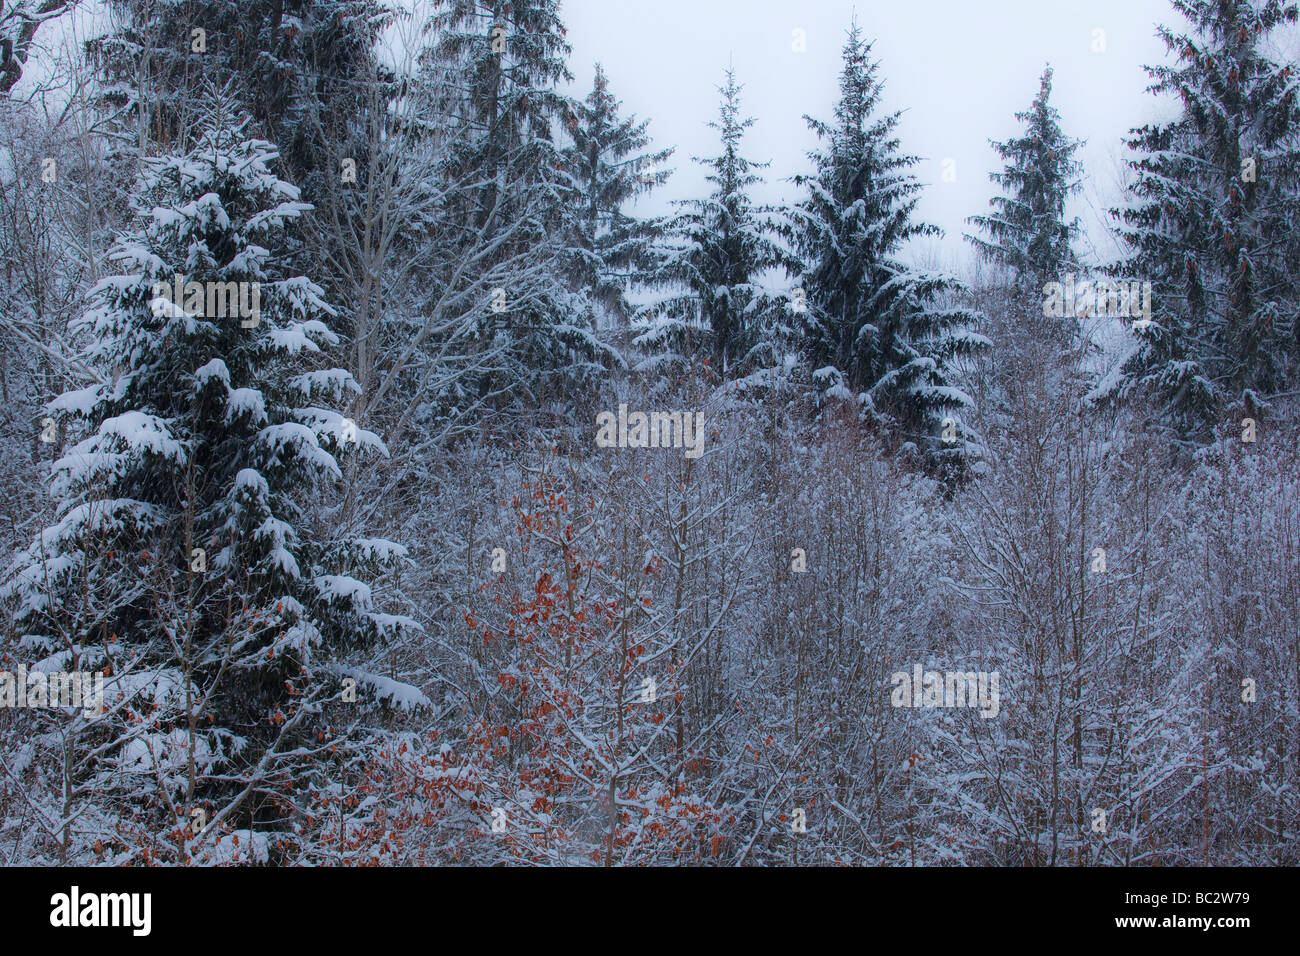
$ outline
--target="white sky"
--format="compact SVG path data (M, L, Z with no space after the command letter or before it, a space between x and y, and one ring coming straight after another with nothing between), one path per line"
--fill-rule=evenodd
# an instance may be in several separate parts
M874 41L873 55L882 61L886 106L906 110L901 125L902 149L924 158L917 175L928 185L918 209L921 216L946 230L940 253L950 266L966 256L965 217L985 212L994 188L986 174L1001 165L987 140L1003 140L1019 131L1013 114L1030 106L1046 61L1054 67L1053 97L1068 135L1089 140L1082 154L1090 194L1078 203L1096 255L1108 259L1110 249L1098 215L1116 194L1117 163L1127 151L1120 142L1129 129L1156 117L1160 102L1144 92L1148 81L1141 64L1162 62L1165 48L1154 32L1157 21L1183 26L1167 0L802 0L564 0L563 13L573 51L574 96L590 91L594 61L600 60L625 111L648 118L655 147L677 146L671 180L635 208L644 216L666 211L669 200L704 194L703 171L688 157L717 153L716 133L704 124L716 117L722 72L730 59L743 85L742 108L757 120L744 141L748 158L772 162L760 202L795 198L795 186L780 180L807 168L806 154L814 142L801 114L829 119L835 102L844 32L855 10L865 38ZM792 30L806 30L807 53L792 52ZM956 160L956 182L941 182L941 161ZM1094 29L1105 30L1106 52L1093 53Z

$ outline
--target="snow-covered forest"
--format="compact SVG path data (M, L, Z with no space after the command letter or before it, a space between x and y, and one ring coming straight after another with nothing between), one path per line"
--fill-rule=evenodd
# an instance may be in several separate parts
M1300 865L1300 74L1275 41L1300 21L1294 0L1171 0L1161 27L1168 62L1149 67L1150 121L1123 141L1122 185L1104 210L1117 257L1091 256L1073 203L1090 174L1046 63L965 231L970 267L949 270L924 255L923 181L891 100L868 9L842 26L837 97L803 105L816 147L799 168L776 168L749 146L761 108L720 53L709 154L692 158L657 138L598 65L573 59L561 0L2 0L0 10L0 862L37 865L882 865L1129 866ZM685 166L703 170L704 190L653 216L640 206ZM40 41L93 11L95 29L64 46ZM770 204L758 187L779 179L791 199Z

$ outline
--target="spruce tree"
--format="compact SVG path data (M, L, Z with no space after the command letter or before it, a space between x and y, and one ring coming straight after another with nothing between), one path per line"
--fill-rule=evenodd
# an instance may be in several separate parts
M494 305L480 315L479 340L504 344L503 359L484 372L479 387L481 396L497 396L517 409L568 405L602 381L606 363L619 361L594 335L595 311L592 301L566 281L574 216L582 201L582 191L566 165L563 144L556 139L557 130L576 128L576 107L556 86L572 79L566 61L570 51L556 0L522 3L451 0L428 23L438 42L425 56L426 69L453 68L462 79L462 96L448 134L456 145L444 172L449 186L444 239L450 243L487 244L491 254L478 257L475 264L485 288L491 289Z
M3 589L16 603L15 626L31 647L62 652L115 676L95 785L146 833L165 832L178 811L202 804L214 825L277 826L298 789L289 753L321 739L314 716L337 687L331 676L339 658L410 621L377 612L366 576L405 554L401 546L378 539L331 540L314 525L325 490L340 476L339 456L384 450L377 436L356 428L329 406L357 388L350 375L319 360L339 340L324 321L335 314L309 277L287 273L268 248L308 208L295 187L274 175L275 149L233 120L234 103L223 99L209 109L192 150L146 160L133 198L138 218L109 254L121 271L94 285L78 329L105 383L65 393L49 406L77 438L52 467L56 520L15 560ZM186 858L185 840L177 838L176 859Z
M968 219L988 237L965 236L985 258L1011 270L1018 294L1038 296L1046 282L1062 281L1065 273L1078 269L1078 260L1071 243L1081 231L1077 219L1065 220L1065 200L1078 189L1082 166L1072 157L1083 142L1067 137L1062 130L1058 111L1050 105L1052 70L1049 65L1042 75L1040 91L1029 110L1015 114L1026 127L1023 135L1004 142L989 141L1006 163L1002 171L990 173L990 180L1002 188L1003 194L989 199L995 213Z
M854 394L870 415L931 455L947 459L964 451L964 436L950 428L946 444L940 427L945 416L967 406L971 399L951 384L948 362L988 346L987 339L968 330L978 317L968 309L939 303L959 286L951 275L913 270L899 258L904 244L913 238L940 234L938 227L912 219L921 186L911 171L918 158L900 152L896 130L901 113L880 113L882 86L878 65L855 23L848 29L834 123L804 117L825 147L810 153L815 172L794 178L808 193L792 212L796 275L807 306L799 312L804 348L815 378L833 394Z
M1077 219L1066 219L1066 199L1078 189L1082 165L1073 158L1081 143L1064 135L1058 111L1050 105L1052 70L1049 65L1042 75L1039 93L1028 110L1015 115L1025 125L1023 134L1003 142L989 141L1006 165L989 177L1003 192L990 199L991 214L968 219L984 236L965 235L984 260L1004 269L1009 285L997 280L987 292L992 298L985 308L987 321L982 329L997 343L995 360L987 366L988 398L981 401L985 408L983 433L1023 431L1026 415L1053 408L1052 395L1082 395L1087 388L1082 358L1096 347L1074 314L1052 315L1046 305L1050 283L1067 284L1081 266L1072 244L1081 231Z
M638 342L665 355L687 359L701 346L719 376L731 378L767 361L763 332L777 304L756 282L764 271L784 263L783 253L775 241L776 225L770 208L753 204L749 191L763 180L755 171L769 164L750 161L741 154L741 139L755 119L740 116L740 91L733 69L726 69L724 85L718 88L722 98L718 119L708 124L720 134L722 150L715 158L692 158L712 170L705 179L714 185L708 198L678 202L679 212L667 223L664 261L655 274L655 284L672 289Z
M1176 120L1137 128L1127 143L1136 155L1129 163L1135 175L1132 206L1114 212L1133 251L1116 269L1153 284L1151 325L1137 330L1138 345L1114 385L1098 395L1142 395L1154 404L1155 417L1192 441L1208 439L1215 415L1231 405L1253 415L1296 381L1300 329L1295 275L1300 267L1300 162L1293 68L1276 62L1267 51L1275 30L1298 19L1296 4L1279 0L1173 0L1174 7L1192 24L1187 33L1161 27L1160 35L1177 60L1173 66L1148 67L1154 94L1175 96L1182 105Z
M673 149L643 152L650 141L646 131L649 121L619 115L619 100L608 91L608 78L597 63L592 91L584 102L576 105L576 122L570 127L573 142L566 154L566 162L582 192L581 205L574 217L575 280L577 287L589 289L610 320L609 324L626 328L634 309L627 299L628 289L653 268L652 242L661 225L655 221L638 220L622 211L625 203L666 180L669 173L663 167Z

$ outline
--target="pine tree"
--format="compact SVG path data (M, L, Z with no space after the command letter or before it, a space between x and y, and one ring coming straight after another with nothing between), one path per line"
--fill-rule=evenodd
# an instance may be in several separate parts
M134 197L138 220L117 242L110 257L123 271L94 285L79 330L106 383L62 394L50 408L84 434L52 467L57 519L16 559L3 589L16 603L15 628L37 647L64 651L110 671L117 694L105 723L118 737L101 757L96 786L105 802L117 797L141 834L162 833L179 861L188 858L187 833L161 826L201 804L217 832L237 821L272 826L287 814L294 795L292 752L312 739L321 701L335 691L330 675L339 657L411 622L377 612L365 575L403 556L402 547L379 539L330 540L315 530L313 504L340 474L338 456L384 445L328 407L357 386L347 373L315 361L322 349L339 341L323 320L335 314L310 278L286 273L267 247L307 209L296 188L273 174L274 147L244 134L249 121L233 122L234 103L224 98L209 108L191 151L146 160Z
M615 325L626 328L634 308L625 297L631 285L653 268L652 241L660 226L659 222L638 220L623 212L623 206L631 199L664 182L669 174L662 166L674 150L640 152L651 142L646 132L649 121L619 116L619 101L608 91L608 78L597 63L592 93L576 109L576 122L571 128L573 143L566 153L566 162L582 191L581 207L574 217L578 255L575 265L577 287L589 289Z
M966 329L978 319L970 310L936 303L959 287L955 279L942 273L914 271L898 259L903 245L912 238L939 234L938 227L912 220L921 186L911 171L918 158L900 153L896 130L901 113L878 114L883 84L877 75L879 68L855 23L849 28L834 124L804 117L826 146L810 154L816 172L794 178L808 193L793 211L796 277L807 303L801 314L803 344L817 380L829 384L832 394L855 393L867 410L930 452L946 458L964 450L961 439L942 445L941 416L969 405L969 397L951 385L947 362L988 346L987 339Z
M1140 127L1131 136L1134 204L1113 213L1133 251L1117 268L1152 284L1153 325L1137 331L1138 345L1114 387L1099 395L1149 395L1156 404L1157 416L1185 439L1202 440L1209 436L1214 415L1227 405L1241 403L1249 415L1294 381L1300 345L1295 276L1300 265L1300 156L1293 68L1276 63L1266 51L1271 36L1280 26L1298 21L1297 5L1283 0L1173 0L1174 7L1192 24L1189 33L1162 27L1159 34L1177 59L1174 66L1149 67L1152 93L1174 95L1181 101L1181 114L1171 122Z
M573 216L581 204L583 193L566 167L563 147L554 136L558 126L572 131L577 123L575 104L555 87L572 78L567 66L568 47L557 0L521 4L497 0L451 0L428 24L438 40L425 58L426 68L454 67L463 79L462 97L449 134L457 144L445 173L452 190L446 209L448 243L482 243L490 237L491 255L481 256L475 265L497 304L480 319L479 338L485 343L504 340L503 360L481 377L480 394L508 397L517 409L564 405L603 380L605 364L620 360L594 336L595 310L591 300L565 283Z
M740 118L740 86L731 67L726 69L724 86L718 88L722 98L718 120L708 125L719 132L723 149L715 158L692 158L712 170L706 178L714 187L708 198L677 202L680 211L668 224L664 264L656 272L655 283L673 290L638 341L642 346L686 359L701 345L720 376L731 379L771 357L764 354L764 328L775 310L775 302L756 282L764 271L784 263L783 253L774 240L776 228L771 209L753 204L749 191L763 180L755 171L769 164L749 161L739 151L744 131L755 123L752 117Z
M1071 242L1081 231L1077 219L1065 221L1065 204L1069 195L1078 190L1081 165L1072 158L1083 141L1067 138L1061 127L1058 111L1049 104L1052 86L1052 70L1049 65L1042 75L1040 91L1029 110L1015 115L1025 126L1024 135L1004 142L989 141L999 155L1007 161L1002 171L990 173L990 180L1002 188L1004 194L990 199L990 204L996 211L991 215L971 217L968 221L983 231L989 239L966 235L984 257L1011 270L1017 290L1023 295L1037 295L1047 281L1063 281L1061 277L1079 266Z

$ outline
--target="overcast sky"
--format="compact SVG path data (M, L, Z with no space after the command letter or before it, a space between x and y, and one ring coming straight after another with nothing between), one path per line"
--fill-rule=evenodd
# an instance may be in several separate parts
M677 146L671 181L635 208L638 215L664 212L669 200L704 194L703 171L688 157L717 153L716 133L704 125L716 116L723 71L730 60L744 86L742 108L757 120L744 141L748 158L771 162L761 200L793 198L796 189L782 179L807 168L806 153L814 143L802 114L829 118L836 99L844 32L854 13L881 66L887 107L905 110L900 133L904 150L924 157L917 174L928 185L918 210L947 233L939 251L947 258L964 255L964 218L985 211L993 187L986 174L1000 165L987 140L1003 140L1019 132L1014 114L1030 106L1046 62L1055 68L1053 100L1068 134L1088 141L1084 151L1089 194L1078 205L1097 255L1107 257L1107 242L1098 215L1114 195L1122 138L1130 128L1156 117L1162 106L1145 91L1148 79L1141 65L1163 61L1165 48L1155 34L1155 23L1183 24L1166 0L713 0L564 0L563 13L573 51L574 95L590 91L594 61L601 61L625 110L648 118L655 146ZM956 182L941 181L943 159L955 159ZM793 30L805 30L807 52L792 51ZM1093 52L1095 29L1104 31L1104 52Z

